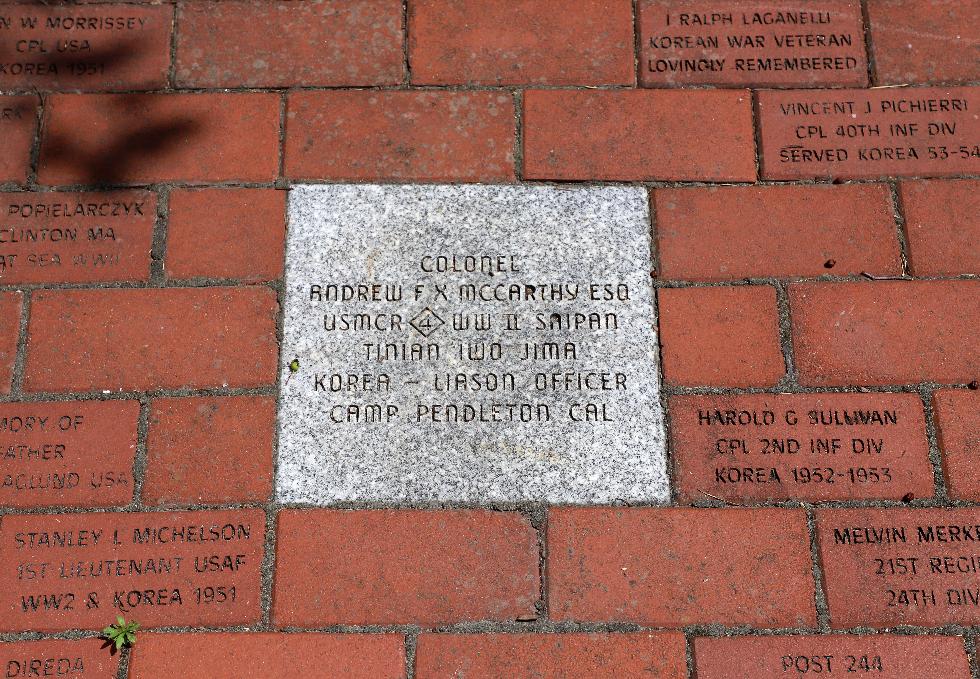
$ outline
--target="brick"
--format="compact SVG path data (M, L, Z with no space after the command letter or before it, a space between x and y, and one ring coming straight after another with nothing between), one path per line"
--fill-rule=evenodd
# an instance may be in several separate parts
M942 453L947 487L952 498L980 502L980 465L976 464L980 456L980 393L975 391L942 390L934 393L933 402L939 446Z
M815 617L808 532L803 511L771 509L646 509L565 508L550 510L548 526L548 567L549 609L556 620L633 622L646 625L672 627L695 624L755 625L765 627L813 626ZM775 577L760 579L760 572L778 572Z
M241 2L185 2L181 7L176 52L176 76L179 87L244 87L388 85L400 83L403 77L402 7L398 0L330 0L326 2L306 3L260 0Z
M900 625L938 626L945 624L975 625L980 619L980 590L977 586L980 561L975 545L980 538L980 511L974 508L966 509L895 508L891 509L866 508L850 510L816 510L819 549L832 628L846 628L860 626L889 627Z
M273 619L278 626L308 626L412 623L430 625L482 620L512 620L534 615L534 603L538 598L538 550L535 531L519 514L473 510L387 511L282 510L278 518L276 573L273 601Z
M137 428L140 406L137 401L76 401L68 402L0 403L0 450L3 454L0 494L0 506L23 508L54 506L95 507L125 506L133 500L133 465L137 442Z
M295 179L451 181L505 181L514 179L513 153L515 128L513 103L510 93L486 91L453 92L449 91L310 91L290 93L288 101L285 173Z
M768 394L721 396L673 396L670 400L672 450L679 470L676 476L680 497L691 502L712 496L735 502L792 499L815 501L863 499L899 499L911 492L915 498L932 497L934 489L922 401L917 394Z
M657 189L653 191L661 279L724 280L748 278L835 275L852 275L867 272L883 275L901 275L902 269L890 191L884 185L857 184L822 186L742 186Z
M6 39L0 46L0 61L5 67L0 73L0 88L81 89L109 90L150 89L166 86L170 60L170 34L174 11L169 5L143 6L128 4L110 4L87 7L48 6L39 2L24 6L7 6L0 16L0 28L5 28Z
M794 354L801 383L814 386L841 385L887 385L925 382L958 383L971 381L980 371L980 348L975 341L975 324L980 315L980 281L892 281L801 284L790 286L789 294L793 321Z
M925 180L910 182L902 182L899 186L899 194L905 218L905 228L911 272L918 276L974 274L980 271L980 250L975 246L980 240L980 180Z
M658 291L661 353L665 378L672 385L729 387L772 386L784 376L785 366L779 343L779 330L775 290L770 286L742 286L738 287L662 288Z
M416 653L416 679L493 679L499 677L630 677L655 679L686 679L685 637L679 633L657 633L645 632L626 634L422 634L419 638Z
M409 50L413 84L452 84L507 85L530 84L575 85L631 84L635 81L632 8L629 0L580 0L572 12L562 0L545 0L534 3L513 3L506 0L478 0L462 3L445 0L420 0L409 5Z
M530 90L524 95L524 175L526 179L600 180L754 181L756 177L751 99L747 91L694 90L682 91L652 90Z
M53 95L48 98L45 113L45 129L39 166L39 183L53 185L84 183L144 183L178 181L272 181L278 174L279 117L280 96L273 93L200 93L196 94L135 94Z
M57 631L71 629L101 629L118 615L139 622L143 628L166 626L223 626L256 623L260 620L260 590L265 520L262 510L230 510L163 513L98 513L50 515L4 515L0 521L0 631Z
M878 84L900 84L938 82L974 81L980 78L980 0L957 0L953 2L933 2L929 0L868 0L868 11L872 37L871 44Z
M155 399L151 406L147 444L148 460L142 498L147 504L189 503L265 502L270 498L272 483L272 456L276 409L275 398L267 396L220 397Z
M643 85L654 87L696 85L814 86L825 85L861 86L867 85L867 65L860 3L852 0L820 0L795 7L769 0L732 3L727 1L701 0L679 4L671 0L641 0L637 6L640 36L640 77Z
M68 676L80 679L115 679L118 671L119 655L109 653L104 647L104 640L97 637L77 640L66 640L58 639L0 643L0 665L5 671L5 677L47 677Z
M186 679L261 679L272 676L291 677L343 677L347 679L402 679L405 675L404 640L401 634L306 634L244 633L167 634L150 633L140 638L132 653L129 679L170 679L177 676Z
M694 653L698 679L739 679L750 676L754 679L775 679L779 677L824 674L867 675L888 679L969 679L970 671L962 637L932 636L893 636L878 634L870 635L771 636L759 637L750 636L730 638L695 638Z
M0 292L0 394L6 394L10 392L14 366L16 358L22 306L22 292Z
M890 176L945 176L980 173L980 118L974 112L980 105L980 87L948 88L889 88L865 90L763 91L758 94L762 175L764 179L787 180L814 178L872 178Z
M156 216L156 195L145 190L102 193L0 193L0 212L4 220L0 229L0 283L64 283L130 281L146 281L149 276L153 229Z
M173 279L207 278L238 279L249 281L265 281L279 278L282 274L285 227L285 192L269 189L176 189L170 193L166 262L167 277Z
M38 98L33 96L0 96L0 136L4 141L4 149L0 157L0 182L8 182L24 183L27 179L30 163L31 150L37 125Z
M27 391L71 391L227 387L252 387L274 383L277 374L276 305L275 292L267 288L176 288L164 289L45 290L33 293L24 386Z

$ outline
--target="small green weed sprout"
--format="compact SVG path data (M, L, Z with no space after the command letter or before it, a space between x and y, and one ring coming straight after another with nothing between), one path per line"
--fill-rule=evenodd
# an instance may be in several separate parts
M140 626L138 622L133 622L127 623L122 616L117 616L117 624L109 625L103 630L102 635L110 644L114 645L116 651L120 650L125 646L130 646L136 643L136 631Z

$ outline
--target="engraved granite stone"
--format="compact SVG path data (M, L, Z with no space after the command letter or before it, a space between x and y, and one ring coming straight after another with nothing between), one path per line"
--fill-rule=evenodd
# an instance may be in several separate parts
M571 503L666 500L668 490L654 310L652 300L648 199L645 189L629 187L586 187L326 185L294 187L290 195L286 279L277 493L279 501L327 504L342 502L533 501Z

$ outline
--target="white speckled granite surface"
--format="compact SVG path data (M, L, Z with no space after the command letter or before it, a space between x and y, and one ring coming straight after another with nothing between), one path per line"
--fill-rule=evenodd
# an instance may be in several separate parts
M277 500L328 505L337 503L538 502L578 504L666 500L669 496L650 271L650 235L647 192L635 187L321 185L294 187L290 194L282 370L295 358L301 367L284 385L280 399Z

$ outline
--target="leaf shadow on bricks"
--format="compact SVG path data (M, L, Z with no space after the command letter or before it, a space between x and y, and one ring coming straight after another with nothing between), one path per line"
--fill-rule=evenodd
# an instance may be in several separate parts
M135 165L145 166L154 156L162 157L165 151L177 143L186 144L199 130L200 124L189 116L175 116L165 119L145 120L146 112L144 95L132 94L111 95L111 107L116 111L111 115L115 119L123 119L120 128L95 145L77 141L73 135L60 133L48 133L43 159L46 164L72 167L72 177L77 177L81 184L100 186L122 183L130 177L129 169Z
M70 167L72 175L78 177L79 183L99 187L121 183L129 176L129 171L136 163L142 166L151 165L154 157L160 157L175 144L192 142L201 130L202 124L189 115L163 116L147 109L147 95L142 93L99 93L107 107L103 113L117 128L94 142L81 131L68 133L46 131L42 151L42 159L45 164ZM57 67L60 73L81 62L104 64L105 72L112 72L112 68L132 59L140 48L138 40L130 40L103 49L87 52L83 58L70 55L53 55L45 58L46 62Z

